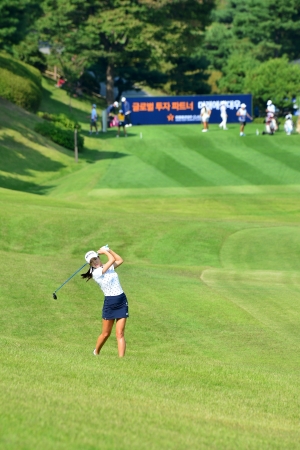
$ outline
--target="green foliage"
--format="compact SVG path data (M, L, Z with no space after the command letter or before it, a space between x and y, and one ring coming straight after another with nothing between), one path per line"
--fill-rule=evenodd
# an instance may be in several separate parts
M300 87L300 66L297 64L289 64L287 57L272 59L261 64L246 74L244 87L247 91L252 93L254 97L254 102L258 104L261 107L265 107L266 103L270 98L279 109L290 108L292 111L292 99L299 93Z
M210 62L210 67L216 70L222 70L226 64L227 60L231 53L232 49L231 43L232 41L232 34L231 30L226 25L222 23L215 22L206 30L203 46L203 51L208 58Z
M255 55L263 61L267 58L273 58L280 57L286 54L291 59L300 58L300 52L299 44L300 34L300 0L278 0L275 2L272 0L266 0L262 2L259 0L231 0L230 3L233 8L233 19L232 26L236 37L240 40L248 39L252 44ZM233 5L237 5L236 9Z
M1 0L0 5L0 49L10 50L11 45L19 43L25 36L32 21L35 19L38 9L39 2L35 0Z
M275 2L271 0L229 0L220 4L218 8L214 10L212 16L213 24L207 30L205 37L203 50L210 62L210 68L221 70L227 78L231 69L228 65L228 60L232 55L239 54L243 57L262 62L286 55L289 60L300 59L300 48L299 44L300 34L300 0L279 0ZM226 87L230 84L225 80Z
M94 92L98 93L99 91L99 82L96 77L89 73L90 72L85 71L81 76L79 80L80 84L80 86L83 90L89 94L91 94Z
M254 118L252 122L258 124L264 124L266 119L265 120L265 116L263 117L258 117Z
M205 72L208 66L207 58L203 57L196 57L187 56L183 57L174 57L169 59L172 64L172 68L169 72L170 88L170 92L177 95L186 94L210 94L210 87L207 81L209 77L209 74Z
M38 70L24 63L20 62L9 56L1 52L0 57L0 96L28 110L35 111L38 109L41 99L41 75Z
M64 129L61 125L48 122L42 122L44 123L39 123L35 125L34 130L40 134L51 139L54 142L68 149L73 150L75 145L74 138L74 132L69 129ZM81 135L77 134L77 140L78 152L82 152L84 147L84 139Z
M239 53L233 53L229 58L226 65L223 69L223 75L217 82L220 92L225 93L243 93L252 92L251 90L249 91L245 85L245 78L247 74L252 68L257 66L260 63L250 55L246 55Z
M76 129L79 131L81 129L81 125L74 119L69 117L62 113L58 114L52 114L45 112L38 112L37 115L42 118L51 122L57 123L62 125L64 128L73 130Z
M57 0L54 9L52 0L44 0L42 4L44 15L38 21L37 25L42 39L51 43L51 60L60 66L63 74L68 80L71 87L84 71L88 67L93 63L99 63L102 67L100 75L106 82L107 102L111 103L114 98L114 84L116 76L127 80L128 85L118 86L122 89L128 89L136 82L146 82L151 87L157 87L166 82L166 75L172 85L173 92L182 92L185 87L190 93L192 82L197 82L196 89L207 89L204 84L205 76L202 72L203 67L202 63L195 68L195 59L186 66L187 83L183 82L181 72L180 61L195 56L195 49L200 45L204 29L209 21L210 12L214 4L213 0L203 2L198 0L177 0L172 2L165 0L158 2L154 0L141 1L137 0L121 2L117 0L76 2ZM197 81L202 77L201 83Z
M18 45L14 45L11 50L14 57L30 65L35 67L43 73L47 68L47 63L45 55L39 51L38 44L38 37L36 33L30 33L26 35L25 39L21 41Z

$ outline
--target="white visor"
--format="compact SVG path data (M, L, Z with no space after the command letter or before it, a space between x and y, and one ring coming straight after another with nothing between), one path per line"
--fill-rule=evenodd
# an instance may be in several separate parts
M90 260L93 258L97 258L98 256L98 254L94 251L88 251L85 255L85 261L86 259L87 263L90 263Z

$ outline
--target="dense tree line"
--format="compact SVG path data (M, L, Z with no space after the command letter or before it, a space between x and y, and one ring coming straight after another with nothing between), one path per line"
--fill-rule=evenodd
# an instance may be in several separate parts
M287 97L298 94L296 85L300 83L300 67L289 63L300 58L300 0L185 0L85 0L0 0L0 48L12 53L18 58L43 70L48 65L58 65L72 87L79 78L87 77L87 70L93 70L97 77L97 82L105 81L107 88L107 102L113 101L113 88L117 82L121 91L130 87L136 82L145 83L151 87L160 87L169 93L180 94L211 93L210 75L216 79L217 90L224 93L253 91L259 104L265 101L263 82L267 84L265 91L269 92L272 84L274 94L283 105ZM39 45L42 41L49 44L52 52L47 58L38 51ZM284 88L284 82L278 82L290 73L288 87ZM275 68L277 72L269 72Z

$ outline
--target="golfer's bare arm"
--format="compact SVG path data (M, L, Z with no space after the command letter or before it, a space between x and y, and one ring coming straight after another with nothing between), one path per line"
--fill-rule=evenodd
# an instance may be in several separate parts
M106 250L100 248L97 253L100 254L104 254L108 257L108 261L103 265L102 270L102 274L103 274L115 263L115 259L113 255L114 254L112 254Z
M118 267L119 266L123 263L123 259L117 254L112 250L110 248L109 252L115 259L114 264L114 268Z

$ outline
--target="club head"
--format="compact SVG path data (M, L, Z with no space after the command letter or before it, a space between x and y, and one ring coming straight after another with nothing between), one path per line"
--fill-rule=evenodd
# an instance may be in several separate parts
M56 301L57 297L57 296L55 292L53 294L53 299L55 299Z

